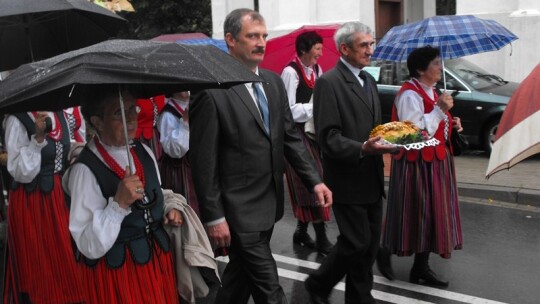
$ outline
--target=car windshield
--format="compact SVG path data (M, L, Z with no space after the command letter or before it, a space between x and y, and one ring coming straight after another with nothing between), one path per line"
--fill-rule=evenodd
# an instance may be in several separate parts
M464 59L457 58L459 59L445 60L445 68L456 74L466 82L472 87L477 90L482 90L495 85L499 86L508 83L498 75L491 74L473 63Z
M480 91L495 86L500 86L506 84L507 82L499 76L490 73L470 62L464 59L459 58L445 61L446 76L447 86L451 88L456 85L451 81L455 78L453 75L457 76L473 88ZM401 86L405 81L409 79L407 66L405 62L398 63L389 61L372 61L370 65L373 67L379 68L374 76L378 80L378 84L391 85L397 85ZM442 78L438 85L439 87L443 87Z

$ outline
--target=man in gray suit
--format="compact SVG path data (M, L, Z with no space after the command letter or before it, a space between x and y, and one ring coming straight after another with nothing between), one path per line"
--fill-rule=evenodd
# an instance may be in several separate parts
M394 147L377 143L379 137L369 138L370 131L381 122L381 110L375 78L361 70L370 63L374 42L371 29L360 22L347 22L336 31L334 38L341 57L334 68L321 76L316 83L314 91L314 114L317 137L323 155L322 159L325 183L332 189L335 203L333 209L340 233L338 241L318 270L311 274L305 283L311 299L312 303L328 303L328 297L335 285L346 275L345 304L376 303L371 294L373 279L372 266L374 262L380 239L382 215L382 199L384 195L384 179L382 154L396 151Z
M291 163L308 188L313 190L322 206L332 205L332 193L322 182L296 130L288 103L286 91L280 77L275 73L257 68L264 56L267 33L265 22L260 13L247 9L239 9L231 12L226 18L224 25L225 38L230 54L262 78L265 82L238 85L226 90L215 89L198 92L190 107L190 158L194 183L197 194L202 221L206 224L209 237L216 247L226 247L230 245L229 262L222 277L222 286L216 297L216 303L247 303L251 294L256 303L287 303L285 296L279 282L276 263L272 256L269 244L275 222L283 217L284 199L284 157Z

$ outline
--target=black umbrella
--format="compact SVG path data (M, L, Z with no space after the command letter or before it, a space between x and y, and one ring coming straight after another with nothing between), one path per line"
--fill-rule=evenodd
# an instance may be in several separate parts
M225 88L241 83L263 81L258 76L228 54L211 45L183 45L163 42L131 40L109 40L95 45L56 56L42 61L25 64L19 67L4 80L0 82L0 112L21 112L41 110L53 111L78 105L80 100L79 96L89 89L99 89L101 84L120 84L130 86L140 98L181 91L211 88ZM125 136L128 143L121 93L119 94Z
M112 36L124 25L126 20L102 7L86 0L0 0L0 71L13 69L24 63L44 59L69 51L88 46L107 39Z
M52 111L78 105L78 94L82 94L82 86L100 84L120 84L133 85L140 97L147 97L179 91L213 88L224 88L241 83L263 81L258 76L228 54L211 45L186 45L153 41L131 40L108 40L95 45L63 54L41 61L25 64L13 71L5 80L0 82L0 112L19 112L41 110Z

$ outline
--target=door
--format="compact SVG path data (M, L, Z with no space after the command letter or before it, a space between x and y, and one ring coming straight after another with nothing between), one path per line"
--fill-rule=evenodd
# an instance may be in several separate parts
M403 24L403 0L376 0L375 6L376 26L376 40L380 40L388 30L394 26Z

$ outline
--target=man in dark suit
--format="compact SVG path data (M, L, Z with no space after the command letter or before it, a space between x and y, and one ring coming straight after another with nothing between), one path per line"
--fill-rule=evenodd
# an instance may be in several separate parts
M318 270L309 276L305 283L313 303L328 303L328 297L335 285L346 275L345 303L376 303L371 294L373 282L372 266L375 260L380 239L382 215L382 199L384 195L384 179L382 154L394 152L394 147L377 143L380 138L369 138L370 131L381 122L381 110L375 78L361 70L370 63L374 42L371 29L360 22L347 22L336 31L335 38L341 57L334 68L321 76L316 83L314 93L314 114L317 137L323 154L322 160L325 183L332 189L334 200L333 210L340 233L338 241Z
M285 296L279 282L276 263L272 256L269 244L275 222L283 216L284 200L284 157L292 164L309 189L313 189L322 207L332 205L332 193L322 182L296 130L288 103L286 91L280 77L275 73L257 68L264 56L267 33L265 22L260 13L247 9L239 9L231 12L226 18L224 25L225 38L230 54L262 78L265 82L238 85L226 90L215 89L203 91L197 94L190 107L190 158L195 189L197 193L202 220L206 225L209 238L217 247L230 246L229 261L222 277L222 286L216 297L216 303L247 303L251 294L256 303L287 303Z

